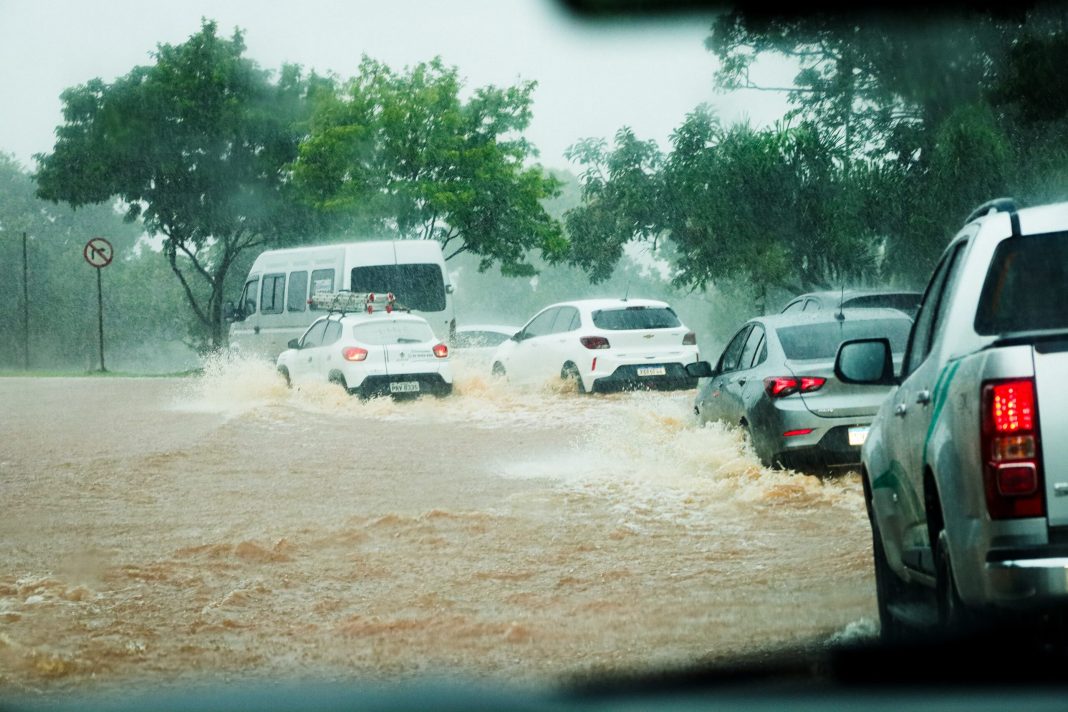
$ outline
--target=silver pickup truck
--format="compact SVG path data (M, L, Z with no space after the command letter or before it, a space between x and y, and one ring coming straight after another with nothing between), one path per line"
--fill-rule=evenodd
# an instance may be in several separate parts
M917 625L958 626L992 617L999 612L1068 609L1068 202L1017 210L1010 200L1002 199L981 205L947 247L928 284L910 336L901 374L895 373L888 343L878 339L845 342L837 352L836 376L846 382L897 386L880 407L862 452L862 477L871 525L879 613L884 639L904 637Z

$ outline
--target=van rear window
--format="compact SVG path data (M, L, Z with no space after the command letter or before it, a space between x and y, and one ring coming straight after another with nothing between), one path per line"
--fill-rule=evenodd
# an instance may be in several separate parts
M592 319L595 326L601 329L610 330L638 330L680 327L681 322L671 308L659 307L644 307L636 306L619 309L604 309L592 312Z
M982 290L974 324L977 333L984 335L996 335L1017 332L1059 329L1068 329L1068 310L1062 300L1065 286L1068 282L1068 232L1019 237L1005 240L997 247Z
M375 265L352 268L350 289L355 292L393 293L397 301L405 306L415 310L427 312L443 311L446 306L444 279L441 268L437 264L415 263L416 264Z

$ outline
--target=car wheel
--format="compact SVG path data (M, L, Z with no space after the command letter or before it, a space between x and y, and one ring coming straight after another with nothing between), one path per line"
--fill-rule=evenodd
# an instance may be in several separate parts
M282 366L277 369L279 374L281 375L285 382L287 388L291 388L292 384L288 370L286 367Z
M888 563L880 532L877 523L871 520L873 560L876 588L877 605L880 624L880 634L882 641L890 643L908 640L913 632L908 626L895 617L892 611L893 606L903 604L907 596L908 584L897 576Z
M494 377L501 378L506 378L506 372L504 366L499 362L495 362L492 367L491 372Z
M944 529L939 532L935 543L936 591L939 627L948 632L954 632L970 626L972 621L972 617L969 610L961 599L953 575L947 542L949 537Z
M329 383L338 385L342 388L347 392L349 392L346 381L344 377L341 373L335 371L329 374Z
M758 447L753 435L752 429L748 423L743 420L740 425L746 439L761 465L765 467L777 467L779 463L774 462L770 454L761 451Z
M586 390L577 367L574 363L568 362L562 367L561 374L561 378L566 381L574 381L576 390L579 394L585 394Z

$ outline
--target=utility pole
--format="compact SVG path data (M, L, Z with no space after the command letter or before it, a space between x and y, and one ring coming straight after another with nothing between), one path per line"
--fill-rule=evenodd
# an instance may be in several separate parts
M28 303L28 264L27 241L27 234L23 230L22 237L23 277L23 310L22 319L23 341L23 356L24 370L29 370L29 334Z

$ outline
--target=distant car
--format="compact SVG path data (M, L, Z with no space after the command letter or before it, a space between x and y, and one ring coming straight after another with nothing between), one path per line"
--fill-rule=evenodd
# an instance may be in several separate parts
M686 327L666 302L641 299L590 299L553 304L534 315L521 330L498 347L492 359L492 373L513 382L542 383L555 378L574 380L580 392L638 389L683 389L696 387L697 379L686 372L685 366L699 360L695 334Z
M890 389L845 385L834 376L834 361L840 342L857 338L888 338L896 358L901 359L909 334L912 320L896 309L847 309L842 312L824 311L813 314L784 314L751 319L733 336L714 367L704 361L689 367L690 374L708 377L698 388L694 406L699 422L720 421L746 430L756 453L764 465L806 469L857 465L871 422Z
M909 317L915 318L922 296L921 292L880 290L846 289L807 293L794 298L781 310L781 314L796 313L810 313L841 308L892 308L905 312Z
M517 326L513 326L489 324L474 324L458 327L451 341L451 346L455 349L493 349L510 338L521 329Z
M300 338L291 340L288 349L277 358L277 368L287 382L318 381L337 383L350 393L366 397L381 395L409 397L425 394L444 396L452 392L452 376L447 346L436 338L426 319L394 307L392 298L374 300L374 295L339 293L332 303L320 302L321 295L314 296L317 308L331 309L330 314L317 319Z

